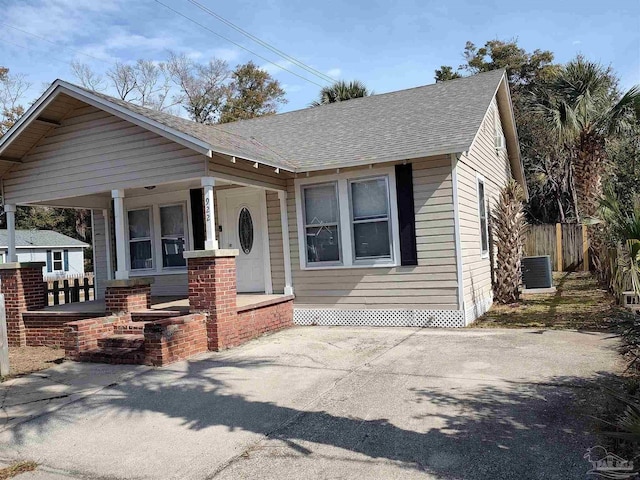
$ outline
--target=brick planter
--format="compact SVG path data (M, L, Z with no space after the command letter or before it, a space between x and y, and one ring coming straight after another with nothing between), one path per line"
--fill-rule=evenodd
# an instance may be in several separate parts
M105 309L107 313L121 315L130 314L131 312L150 309L151 303L151 285L153 282L153 278L141 277L132 279L120 280L113 280L106 282L105 299Z
M194 355L208 351L206 315L202 314L187 315L159 320L146 324L144 328L144 363L148 365L161 366L188 358Z
M45 307L45 288L42 273L42 269L45 264L41 262L31 262L27 263L12 263L0 264L0 292L4 294L5 300L8 340L9 346L26 346L26 334L25 327L22 317L22 313L31 310L37 310Z
M235 258L238 254L238 250L185 251L188 267L189 295L190 310L194 313L205 313L207 317L207 337L209 350L220 350L236 346L260 335L293 325L293 295L285 296L237 309L236 300L236 267Z
M184 252L188 268L188 284L190 312L195 313L205 313L207 317L207 334L209 350L221 350L237 344L235 324L236 318L236 268L235 257L239 254L238 250L205 250Z

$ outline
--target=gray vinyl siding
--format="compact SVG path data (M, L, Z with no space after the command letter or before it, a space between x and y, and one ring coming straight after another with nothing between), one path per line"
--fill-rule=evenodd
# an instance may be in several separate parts
M285 284L284 271L284 261L281 218L280 203L277 192L266 192L267 215L269 242L272 288L274 293L283 293Z
M494 99L474 142L467 155L463 155L457 163L459 206L464 295L465 308L468 309L483 300L487 301L491 296L491 267L489 258L482 258L477 187L477 175L484 177L485 189L485 198L489 205L489 214L495 203L501 189L512 175L506 151L496 152L494 140L495 136L494 117L497 121L498 128L503 131L499 118L494 116L497 111L497 105Z
M107 254L107 241L106 236L105 221L109 221L103 215L102 210L92 210L92 227L94 251L93 250L94 280L96 287L95 293L96 298L103 299L106 285L108 277Z
M140 187L203 176L206 157L161 136L91 106L84 106L77 109L38 143L30 153L4 177L5 202L16 204L57 199L125 188Z
M295 306L301 308L393 309L442 309L457 310L457 289L451 160L449 155L410 160L413 166L418 262L418 266L363 268L341 268L322 270L300 270L294 181L288 183L288 208L293 286L296 297Z

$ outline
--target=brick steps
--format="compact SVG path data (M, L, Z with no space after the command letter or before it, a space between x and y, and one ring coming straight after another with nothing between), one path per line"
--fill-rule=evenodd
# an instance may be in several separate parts
M144 364L144 351L142 346L135 348L123 348L109 347L99 348L82 352L78 354L76 361L97 363L118 364Z
M143 348L144 340L144 336L141 334L114 334L97 340L98 347L103 349L114 348L137 349Z

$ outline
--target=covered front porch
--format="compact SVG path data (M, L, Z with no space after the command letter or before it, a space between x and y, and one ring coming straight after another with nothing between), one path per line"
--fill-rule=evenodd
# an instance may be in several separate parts
M3 139L1 162L4 208L7 221L7 263L2 266L2 290L6 297L10 344L26 345L30 323L35 338L41 339L47 328L58 327L58 341L63 342L72 358L82 359L84 353L131 343L114 337L125 333L130 323L149 318L143 328L136 324L136 335L144 334L145 349L153 344L164 352L159 360L153 355L132 359L154 364L166 362L166 347L178 338L169 332L180 331L197 349L216 350L233 346L254 336L292 323L292 290L287 187L294 174L283 159L256 142L216 129L204 129L178 118L147 111L58 82L39 99ZM17 264L15 237L16 209L20 204L90 210L96 301L44 309L40 265ZM60 334L60 322L65 319L64 332Z

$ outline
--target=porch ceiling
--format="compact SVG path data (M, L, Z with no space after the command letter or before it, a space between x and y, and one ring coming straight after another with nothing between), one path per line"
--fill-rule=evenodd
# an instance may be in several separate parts
M112 195L111 191L106 191L90 195L67 197L63 197L59 199L30 203L30 205L35 205L66 208L97 209L108 209L111 205ZM201 187L200 178L195 178L190 180L136 188L124 189L126 198L134 198L183 191ZM243 186L224 180L217 180L215 186L225 188L233 188Z

